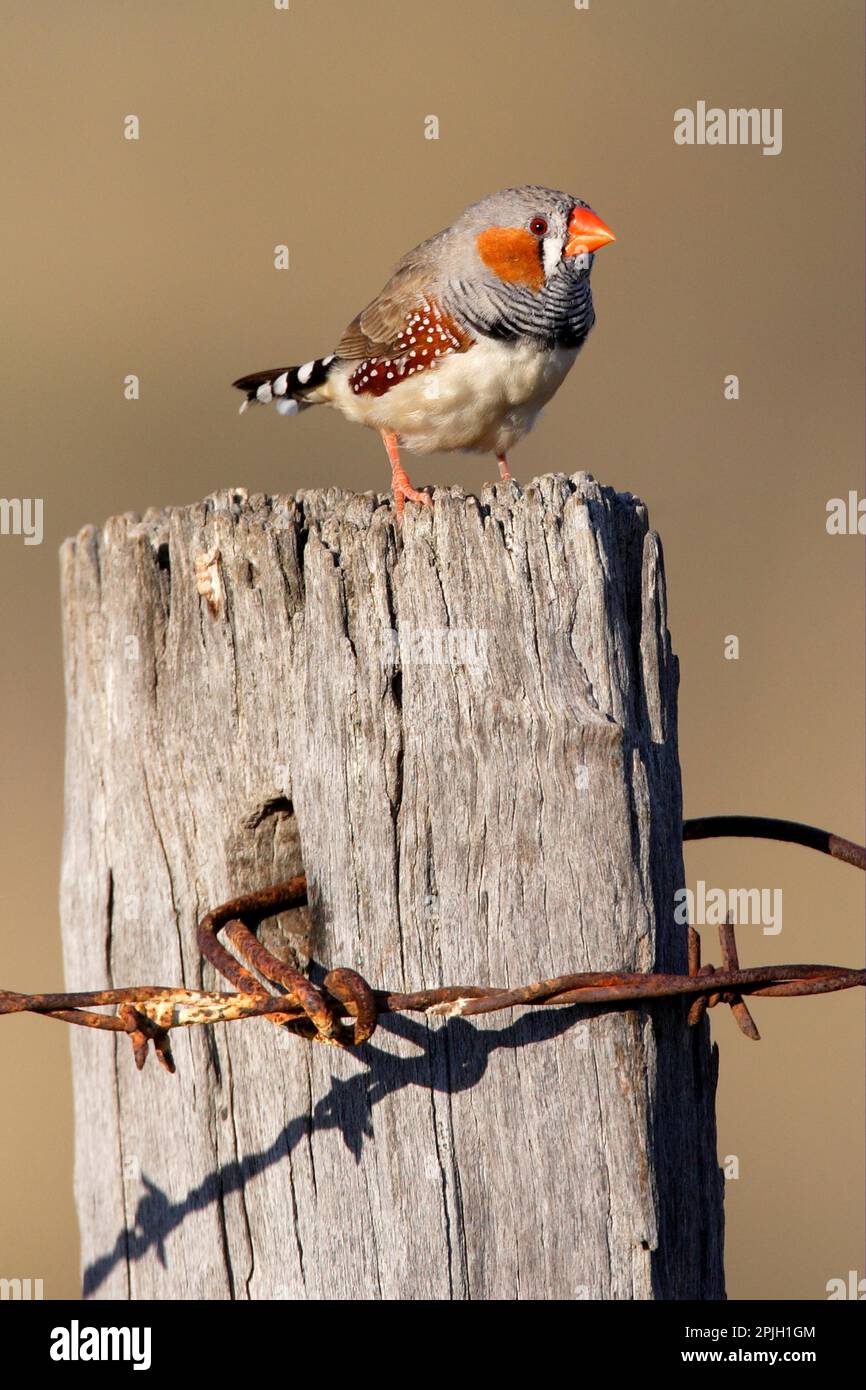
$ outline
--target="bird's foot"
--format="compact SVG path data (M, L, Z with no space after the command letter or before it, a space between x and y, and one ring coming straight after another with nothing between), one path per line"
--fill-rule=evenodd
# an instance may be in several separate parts
M398 516L402 516L406 500L432 507L432 499L427 492L420 491L412 487L404 471L401 477L393 477L392 482L392 489Z
M512 480L512 476L509 467L505 453L497 453L497 459L501 480L506 481Z
M392 472L392 490L398 519L402 518L406 500L432 507L432 499L428 493L414 489L399 458L399 451L396 434L382 430L382 437L388 454Z

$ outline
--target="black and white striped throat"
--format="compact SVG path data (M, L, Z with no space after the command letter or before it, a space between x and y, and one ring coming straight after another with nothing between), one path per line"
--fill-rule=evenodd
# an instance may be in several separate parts
M581 345L595 321L588 271L564 266L549 278L537 293L518 285L486 281L480 284L456 282L446 300L447 307L474 332L501 340L530 338L547 347L575 348Z

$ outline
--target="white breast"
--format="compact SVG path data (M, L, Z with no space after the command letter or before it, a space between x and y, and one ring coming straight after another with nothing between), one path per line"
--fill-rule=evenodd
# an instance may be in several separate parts
M419 454L443 450L464 450L499 453L507 451L533 425L541 408L554 394L575 360L577 348L544 350L531 343L507 343L482 338L466 352L444 358L436 367L404 379L379 398L354 393L348 382L356 364L344 363L332 372L328 382L329 401L348 418L378 429L396 432L403 446Z

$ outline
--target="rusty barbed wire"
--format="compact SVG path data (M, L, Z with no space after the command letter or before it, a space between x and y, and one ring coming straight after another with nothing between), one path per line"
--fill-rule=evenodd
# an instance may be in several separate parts
M693 996L686 1022L695 1027L709 1007L728 1003L743 1034L757 1041L760 1035L743 997L790 997L828 993L866 985L866 970L817 964L796 964L740 969L733 923L719 925L722 968L701 964L701 938L693 926L688 927L688 974L602 971L565 975L510 989L480 986L448 986L406 993L373 988L358 972L344 967L329 971L318 988L305 974L279 960L259 942L251 929L266 919L307 904L307 881L303 875L231 900L210 911L198 924L196 938L202 954L238 992L228 993L159 986L141 986L97 991L27 995L0 989L0 1014L31 1012L71 1024L127 1034L139 1070L145 1063L150 1042L165 1069L175 1071L168 1034L173 1028L261 1017L308 1040L346 1047L360 1045L372 1036L381 1013L418 1012L436 1017L469 1017L520 1006L592 1005L617 1009L670 998ZM866 870L866 848L811 826L769 818L722 815L683 822L683 841L724 836L760 837L804 845ZM242 959L230 954L217 938L221 930ZM257 975L286 992L272 994ZM116 1006L116 1014L95 1013L94 1008Z
M739 815L726 815L690 819L683 822L683 841L728 837L760 838L795 844L811 848L866 871L866 847L810 825L782 819Z

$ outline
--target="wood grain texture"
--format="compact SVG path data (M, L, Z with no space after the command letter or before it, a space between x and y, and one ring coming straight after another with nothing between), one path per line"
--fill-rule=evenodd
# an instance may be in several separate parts
M223 492L193 506L113 519L65 544L62 559L68 722L62 916L68 989L147 983L216 986L195 950L194 924L211 905L306 869L311 908L282 918L267 939L319 977L331 965L355 966L375 985L404 989L459 983L514 985L578 969L686 969L686 940L673 922L674 891L682 882L680 782L676 738L677 665L669 643L661 551L642 504L578 474L486 489L481 500L440 491L432 513L409 507L401 536L380 499L331 491L276 498ZM303 1043L262 1020L175 1032L176 1078L151 1063L137 1074L127 1042L73 1028L77 1185L85 1291L94 1297L357 1299L721 1298L722 1181L715 1154L715 1066L706 1025L687 1030L684 1005L675 1001L616 1014L580 1009L516 1011L468 1021L390 1015L357 1053ZM216 546L223 598L216 614L196 591L195 557Z

